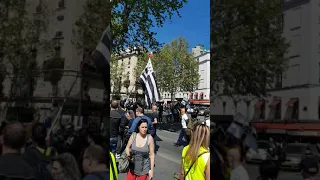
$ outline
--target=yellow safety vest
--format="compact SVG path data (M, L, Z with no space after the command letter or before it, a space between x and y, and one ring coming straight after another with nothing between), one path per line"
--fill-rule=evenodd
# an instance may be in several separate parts
M43 149L39 147L37 147L37 150L42 154L46 156L51 156L51 148L50 147L46 149Z
M185 178L185 180L196 180L194 179L201 180L205 180L204 172L205 170L206 165L210 157L210 152L204 148L202 147L200 147L199 154L205 153L205 154L201 155L196 161L195 167L194 165ZM185 147L184 146L182 153L182 157L184 172L186 173L189 169L191 165L184 160L186 156L187 151L189 147L189 145ZM208 152L206 153L204 152Z
M111 159L110 164L110 180L118 180L118 172L116 164L115 158L113 154L113 153L110 152L110 161Z

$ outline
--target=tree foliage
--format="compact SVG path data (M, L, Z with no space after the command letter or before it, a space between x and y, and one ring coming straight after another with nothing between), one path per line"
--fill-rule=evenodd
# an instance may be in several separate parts
M251 0L231 1L211 0L211 68L211 91L215 96L226 95L232 97L236 95L249 95L259 97L267 95L268 88L274 88L276 79L281 77L281 75L286 66L288 59L284 56L289 46L282 36L283 27L282 26L283 21L281 12L283 5L281 0L277 0L259 1Z
M40 1L36 8L31 10L30 5L23 0L18 0L14 1L10 0L2 0L0 3L0 53L4 64L6 64L6 68L11 77L12 82L11 86L10 97L19 96L32 96L36 80L39 75L39 68L36 59L40 53L50 52L51 42L47 36L48 20L48 14L49 12L45 4ZM34 12L27 12L27 9L32 11Z
M158 86L161 92L168 92L172 95L178 91L193 91L198 85L200 76L198 72L199 63L192 55L188 50L189 46L187 41L181 37L166 44L159 52L155 53L153 59L152 57L152 62L155 73ZM136 69L136 74L138 78L145 67L148 59L147 54L139 56L138 63Z
M84 53L84 58L94 51L103 33L107 26L110 22L110 17L111 5L109 1L103 0L86 0L83 9L83 13L76 22L73 31L74 36L73 41L80 53Z
M127 48L140 47L148 48L156 51L161 47L161 43L155 38L156 33L151 29L154 27L162 27L166 20L171 20L175 12L180 16L179 9L183 7L187 0L163 0L159 1L141 0L122 0L120 1L115 1L112 8L111 17L113 40L113 52L117 53Z

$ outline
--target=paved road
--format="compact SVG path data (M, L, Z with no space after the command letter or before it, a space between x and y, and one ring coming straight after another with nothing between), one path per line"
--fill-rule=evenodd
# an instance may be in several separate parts
M298 172L292 172L286 171L288 172L281 171L279 174L278 180L303 180L300 173ZM258 165L252 164L248 164L250 165L245 165L245 167L249 174L250 178L250 180L256 180L259 175L259 169Z
M178 138L178 133L166 131L167 130L157 130L157 134L159 138L157 140L157 144L159 147L155 162L156 164L154 175L154 180L172 180L174 172L179 172L181 163L181 157L182 147L177 147L173 146L173 142L174 144ZM300 174L296 172L280 172L278 180L303 180ZM250 164L245 166L250 176L250 180L255 180L259 174L259 170L258 165ZM125 174L121 173L123 174L118 175L120 180L125 180Z

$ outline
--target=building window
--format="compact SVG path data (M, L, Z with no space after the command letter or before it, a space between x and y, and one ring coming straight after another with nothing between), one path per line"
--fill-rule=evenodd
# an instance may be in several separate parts
M55 38L59 38L63 37L63 32L61 31L57 31L55 35Z
M60 58L61 56L61 48L62 47L58 46L56 47L55 48L55 58Z
M264 120L265 118L265 100L262 99L260 100L255 104L254 113L253 120Z
M63 21L64 20L64 16L63 15L59 15L58 17L57 15L57 20L59 21Z
M65 1L64 0L60 0L58 3L58 8L64 8L65 6Z
M198 93L195 93L194 98L194 99L198 99Z
M200 99L204 99L204 93L202 91L200 94Z
M287 109L285 114L285 118L283 119L288 120L298 120L299 118L299 99L297 98L292 98L287 102L286 106L287 104Z
M268 115L268 120L281 120L281 99L276 97L269 106L270 110L269 117Z

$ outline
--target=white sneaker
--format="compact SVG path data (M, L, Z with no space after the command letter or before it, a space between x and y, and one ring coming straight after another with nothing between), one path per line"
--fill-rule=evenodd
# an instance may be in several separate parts
M120 154L116 154L116 157L114 158L119 159L120 158Z

